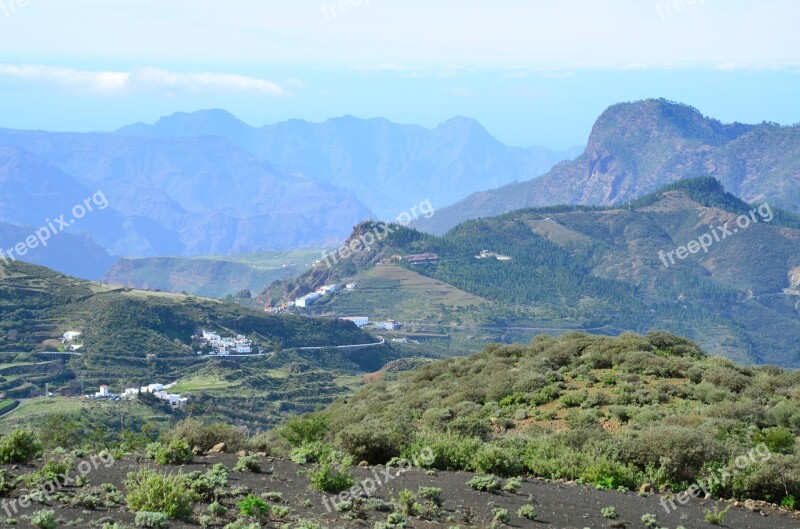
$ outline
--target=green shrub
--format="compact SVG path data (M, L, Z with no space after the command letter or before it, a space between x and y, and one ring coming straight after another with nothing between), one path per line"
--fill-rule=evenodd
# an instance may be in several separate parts
M534 505L526 504L519 508L517 512L517 516L530 520L535 520L537 515Z
M315 490L332 494L341 492L348 489L353 486L355 482L355 478L348 473L334 468L332 464L327 463L318 466L310 472L309 477L310 486Z
M495 508L492 512L493 517L492 518L493 523L498 524L507 524L511 519L508 509L499 508Z
M225 443L227 452L234 452L245 448L247 441L246 430L222 423L213 423L207 424L195 418L189 418L179 422L170 430L163 435L163 440L168 444L173 441L183 440L192 448L196 447L205 452L220 443Z
M336 435L336 444L358 461L366 461L371 464L384 464L392 458L400 455L402 447L407 444L408 439L407 430L399 427L394 423L385 423L377 421L367 421L347 426Z
M705 516L704 518L707 523L714 525L723 525L726 517L731 508L730 504L724 510L720 511L716 505L713 511L705 508Z
M495 475L476 475L466 483L475 490L483 492L495 492L501 489L501 482Z
M278 518L284 518L290 514L290 510L287 506L274 505L276 506L271 506L271 510L273 515Z
M193 454L192 449L186 441L182 439L172 440L168 445L161 445L157 450L155 454L155 461L160 465L179 465L191 462L193 458Z
M210 503L207 509L209 513L213 516L217 518L222 518L227 514L228 510L225 506L221 504L217 501Z
M169 525L167 517L165 514L158 512L139 511L135 517L135 524L140 527L156 529L167 529Z
M753 446L764 443L773 454L790 454L794 452L795 446L795 438L790 429L779 426L773 428L769 428L756 432L753 438Z
M615 519L618 517L618 513L615 507L614 506L610 506L601 509L601 515L606 518L611 519Z
M7 496L16 489L17 482L17 478L11 474L8 470L4 469L0 469L0 497Z
M186 476L190 483L190 489L198 498L205 501L209 501L217 499L223 492L223 488L227 485L230 471L223 464L215 464L212 468L202 474L198 473L187 474Z
M58 525L54 511L50 510L41 510L34 513L31 517L30 521L32 525L40 529L55 529Z
M660 527L654 514L647 513L642 516L641 520L646 527L652 529L657 529Z
M443 491L441 488L433 487L425 487L419 486L418 493L419 497L425 500L429 501L435 505L440 506L442 505L443 501L441 497Z
M279 503L283 501L283 494L279 492L267 492L262 494L262 497L267 500L270 501Z
M323 413L315 412L300 416L291 418L278 433L293 447L299 447L305 444L322 441L328 431L328 417Z
M239 459L233 469L234 471L238 471L242 472L247 471L255 473L261 472L262 468L261 460L257 456L250 455L239 458Z
M522 485L523 480L519 477L513 477L508 479L502 488L504 491L516 494L520 489Z
M259 518L263 518L268 516L270 512L270 506L263 500L256 496L249 494L248 496L237 503L239 510L242 515Z
M5 435L0 438L0 464L4 464L25 463L29 462L41 454L42 450L42 446L37 437L32 431L24 429L17 429L9 434Z
M789 496L784 497L781 501L781 506L784 508L791 510L795 510L796 506L796 500L794 496L789 495Z
M141 469L137 472L128 474L126 482L127 495L126 500L130 509L136 511L158 512L164 514L170 518L185 519L191 516L196 496L192 492L184 476L180 474L171 475L161 474L150 469Z

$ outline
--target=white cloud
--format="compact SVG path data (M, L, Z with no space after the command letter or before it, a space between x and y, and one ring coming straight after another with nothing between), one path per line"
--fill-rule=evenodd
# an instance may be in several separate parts
M125 72L103 71L86 71L60 67L36 65L17 65L0 63L0 77L4 77L32 83L50 83L69 88L76 91L97 94L104 94L113 93L125 90L130 85L130 74Z
M132 80L135 85L147 88L178 90L184 90L188 92L205 92L209 91L230 92L249 92L264 95L286 95L285 90L275 83L270 81L236 74L202 73L177 73L154 68L143 68L132 73Z
M149 67L134 70L130 72L115 71L84 70L44 65L20 65L0 63L0 77L30 83L49 84L69 89L76 93L112 95L146 91L160 91L168 93L183 92L195 93L204 92L238 93L245 92L271 96L286 95L286 91L279 85L271 81L237 74L223 73L180 73Z

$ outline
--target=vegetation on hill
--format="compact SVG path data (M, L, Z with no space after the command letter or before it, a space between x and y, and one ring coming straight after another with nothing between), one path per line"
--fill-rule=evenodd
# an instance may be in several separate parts
M374 339L348 322L271 315L234 304L191 296L137 291L125 288L112 288L68 277L48 269L20 262L12 262L0 265L0 351L31 351L43 348L49 339L55 341L49 345L54 348L63 332L73 329L82 332L80 339L84 344L83 353L93 353L133 355L143 358L148 354L193 355L192 336L202 329L207 328L230 334L245 334L267 350L313 346L332 346L373 343Z
M637 488L647 483L679 492L721 468L733 472L736 477L715 485L712 494L727 497L765 499L775 502L800 494L800 374L771 367L740 367L720 357L706 357L696 344L664 332L653 332L645 336L627 334L614 338L572 333L557 339L541 335L528 345L493 345L476 355L426 364L411 372L394 375L364 387L355 396L337 402L328 409L290 422L281 432L291 450L318 451L326 444L372 463L385 463L395 456L410 457L427 448L435 453L434 469L465 470L506 476L529 475L553 479L582 480L604 488Z
M587 330L611 334L629 331L644 333L658 327L697 340L707 351L747 363L800 367L800 359L793 339L800 331L797 315L797 286L800 282L800 218L771 207L771 216L712 244L707 252L700 252L667 268L659 255L686 244L753 209L725 191L716 180L705 178L679 182L628 206L617 208L570 206L520 210L492 218L468 221L439 237L396 226L388 236L370 248L329 267L321 264L295 280L273 284L260 298L265 301L292 299L328 282L370 279L370 271L392 256L432 252L439 256L435 262L422 264L394 263L412 273L430 277L487 301L474 307L444 307L429 300L412 310L402 308L403 286L386 284L384 301L398 312L392 317L411 325L419 322L443 324L471 320L474 330L465 331L482 339L481 328L509 329L495 340L520 339L512 329L528 327ZM341 310L364 312L375 305L369 297L380 290L373 280L369 296L358 291L325 298L307 312L336 315ZM511 257L510 262L475 258L484 249ZM350 240L356 240L374 229L372 223L357 226ZM364 310L359 310L359 300L363 300Z

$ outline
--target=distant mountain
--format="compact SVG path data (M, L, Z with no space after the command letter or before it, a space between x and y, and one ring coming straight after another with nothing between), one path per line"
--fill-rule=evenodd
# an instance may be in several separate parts
M217 137L151 138L124 135L29 132L0 129L0 180L4 193L0 203L0 217L12 223L38 225L46 217L68 212L91 193L101 191L108 200L109 210L86 215L74 228L92 233L95 240L115 255L185 255L239 253L305 247L325 247L339 242L354 224L370 216L370 211L347 190L299 175L282 172L225 139Z
M449 207L438 210L432 219L420 219L415 225L420 229L434 233L443 233L464 220L496 215L521 208L560 204L617 205L654 191L662 186L681 179L710 175L720 181L728 191L748 202L769 202L772 206L800 212L800 125L785 127L769 123L757 125L725 124L704 116L695 108L661 99L614 105L604 112L595 123L585 152L572 162L559 164L542 177L474 194Z
M580 152L579 148L558 152L539 147L523 148L505 146L474 120L461 117L452 119L431 130L413 125L400 125L384 119L360 119L348 116L317 123L293 120L257 128L250 127L225 111L209 110L192 113L178 113L161 119L153 125L137 124L122 128L117 133L160 138L210 135L224 137L261 159L351 191L381 219L392 219L427 198L437 207L451 204L473 192L539 176L560 161L575 158Z
M321 252L313 250L260 254L247 254L231 256L165 257L133 258L122 258L102 276L103 282L135 288L182 292L203 296L221 298L236 294L245 289L258 293L265 285L274 281L292 278L304 272L319 258Z
M399 321L439 325L441 329L459 328L451 322L469 319L477 324L466 330L475 337L492 329L540 328L554 331L585 330L614 334L625 331L644 332L654 329L668 330L696 339L707 351L747 363L768 363L800 368L796 339L800 332L800 217L774 208L763 208L752 213L758 221L741 230L735 222L741 214L751 218L752 207L725 191L716 180L707 178L682 181L621 208L600 208L571 206L519 210L496 217L464 222L440 238L400 227L380 242L330 267L320 264L296 280L273 285L261 295L265 302L294 298L330 281L351 280L359 282L359 288L312 306L312 312L328 314L340 305L352 313L369 313L381 288ZM383 282L371 280L391 256L423 253L437 253L436 262L421 264L398 263L409 272L437 280L492 303L481 307L447 312L439 301L406 307L401 303L422 279L386 281L402 274L379 273ZM680 258L676 250L702 238L708 248ZM484 249L511 258L506 261L476 258ZM366 223L356 228L350 240L356 240L373 229ZM731 235L721 232L724 225Z

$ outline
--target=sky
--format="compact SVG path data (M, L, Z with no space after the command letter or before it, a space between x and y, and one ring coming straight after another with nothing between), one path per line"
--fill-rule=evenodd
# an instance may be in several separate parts
M722 121L800 123L800 31L800 2L793 0L217 0L0 0L0 127L76 131L112 130L132 122L150 122L177 111L224 108L255 127L292 118L320 121L337 116L378 117L433 127L457 115L475 118L500 140L508 144L563 149L584 144L598 115L613 103L656 97L687 103Z

